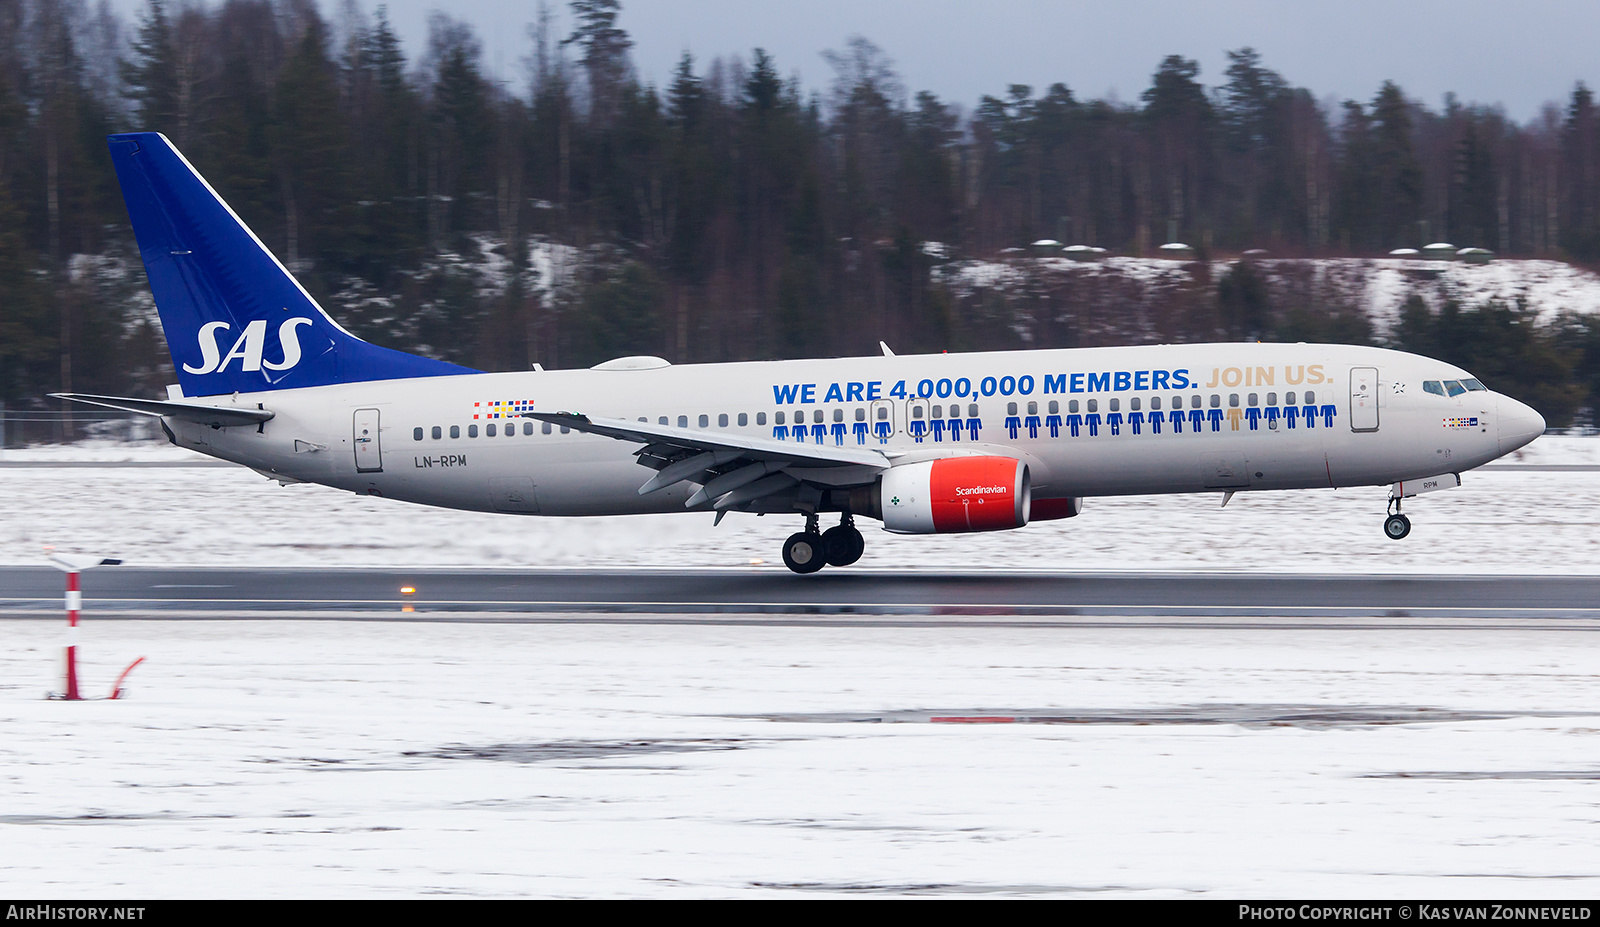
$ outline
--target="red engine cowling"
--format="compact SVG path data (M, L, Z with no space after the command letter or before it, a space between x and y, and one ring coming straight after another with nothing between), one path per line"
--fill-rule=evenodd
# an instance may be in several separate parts
M881 510L885 529L899 533L945 533L1000 530L1027 525L1031 504L1028 465L1014 458L994 456L967 456L938 459L894 467L881 477Z

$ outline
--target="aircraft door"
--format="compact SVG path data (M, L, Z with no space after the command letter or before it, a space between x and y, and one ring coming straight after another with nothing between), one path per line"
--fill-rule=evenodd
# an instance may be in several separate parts
M1378 386L1378 372L1376 368L1368 367L1356 367L1350 369L1350 411L1351 431L1356 432L1376 432L1379 427Z
M894 402L887 400L876 400L870 404L870 417L871 435L881 443L886 443L897 432L897 425L894 406Z
M906 418L907 434L918 443L922 443L929 430L929 404L927 400L919 398L906 401Z
M359 409L354 412L353 431L354 454L357 472L382 472L380 434L380 417L378 409Z

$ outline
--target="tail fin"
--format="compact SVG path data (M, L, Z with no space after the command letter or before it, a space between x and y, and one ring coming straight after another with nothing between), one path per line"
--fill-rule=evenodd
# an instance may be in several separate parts
M371 345L343 330L316 302L168 140L157 132L109 135L109 147L158 310L185 396L200 396L315 386L350 382L476 373L468 368Z

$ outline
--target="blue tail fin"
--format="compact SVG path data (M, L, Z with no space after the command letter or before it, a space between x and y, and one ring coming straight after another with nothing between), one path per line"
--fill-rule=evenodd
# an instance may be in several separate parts
M362 342L336 324L165 137L155 132L108 136L110 151L184 394L198 396L327 385L338 383L476 373L471 369Z

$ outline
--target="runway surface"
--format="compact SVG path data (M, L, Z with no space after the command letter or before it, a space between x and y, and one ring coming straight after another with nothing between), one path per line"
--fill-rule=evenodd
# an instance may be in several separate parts
M609 620L723 622L741 617L761 621L1017 625L1095 619L1207 619L1238 622L1254 619L1350 620L1446 622L1457 620L1539 621L1577 630L1600 620L1600 576L1342 576L1295 574L1145 573L933 573L841 570L800 577L772 565L743 569L599 571L550 570L168 569L108 567L83 574L86 613L98 617L258 617L558 621ZM0 616L60 615L64 577L53 569L0 567Z

